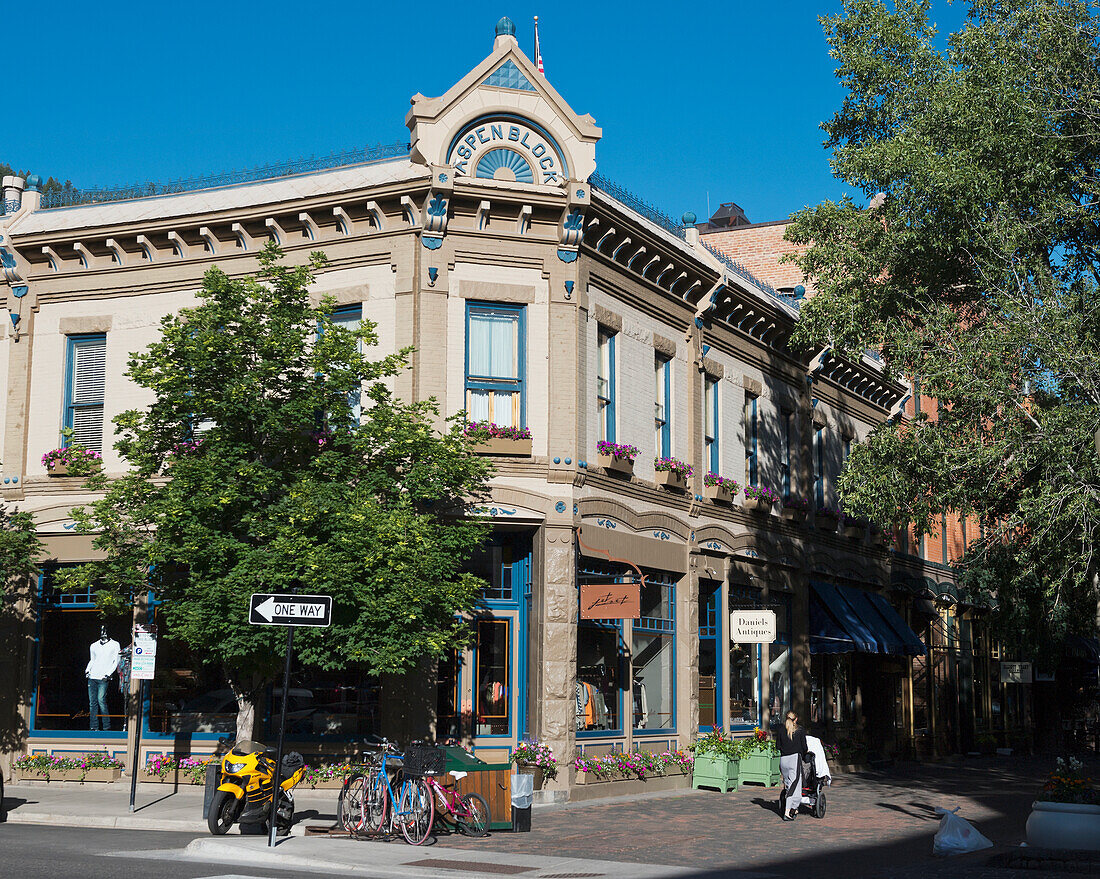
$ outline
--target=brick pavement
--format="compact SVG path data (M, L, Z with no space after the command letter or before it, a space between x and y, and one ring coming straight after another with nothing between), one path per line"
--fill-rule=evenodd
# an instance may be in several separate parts
M911 879L928 876L974 879L1045 879L1046 871L989 868L984 865L992 854L1020 844L1031 804L1051 761L1009 761L980 758L953 765L905 765L881 772L839 776L829 791L827 816L819 821L804 812L793 824L779 819L777 790L750 785L737 792L692 791L623 801L540 808L535 811L531 834L497 834L482 840L440 836L440 845L510 852L697 867L702 875L719 876L731 870L757 870L785 877ZM956 807L997 847L980 853L943 860L931 856L933 837L939 823L934 806Z

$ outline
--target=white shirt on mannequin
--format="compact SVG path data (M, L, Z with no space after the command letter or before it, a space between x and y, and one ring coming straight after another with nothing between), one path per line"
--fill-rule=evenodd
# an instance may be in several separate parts
M108 678L114 673L117 668L121 649L119 642L111 639L104 642L97 640L90 645L90 659L85 671L86 677L96 680Z

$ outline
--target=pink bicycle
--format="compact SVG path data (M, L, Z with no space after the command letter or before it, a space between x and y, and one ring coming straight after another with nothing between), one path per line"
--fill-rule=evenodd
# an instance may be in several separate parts
M490 821L490 814L487 802L480 794L472 793L461 796L454 789L441 785L433 775L427 774L422 778L432 795L435 805L435 817L451 825L465 835L473 837L482 837L487 835Z

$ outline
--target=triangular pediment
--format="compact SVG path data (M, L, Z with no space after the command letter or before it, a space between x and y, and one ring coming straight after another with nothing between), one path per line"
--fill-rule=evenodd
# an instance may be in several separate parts
M595 169L595 146L602 134L590 116L576 114L522 51L512 34L497 35L492 53L439 98L416 95L405 121L411 132L411 156L415 162L455 168L455 176L488 177L499 180L563 186L567 180L586 180Z

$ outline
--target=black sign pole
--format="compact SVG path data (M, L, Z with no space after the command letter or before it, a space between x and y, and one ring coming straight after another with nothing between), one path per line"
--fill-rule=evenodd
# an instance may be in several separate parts
M131 767L129 812L135 812L136 788L140 750L140 742L144 713L145 680L143 678L139 683L137 698L137 715L134 752Z
M289 683L293 638L295 628L292 624L288 629L286 654L283 683L283 695L276 754L276 761L273 776L272 801L270 814L269 847L274 847L276 843L277 819L277 809L280 797L281 765L283 753L285 728L289 693Z

